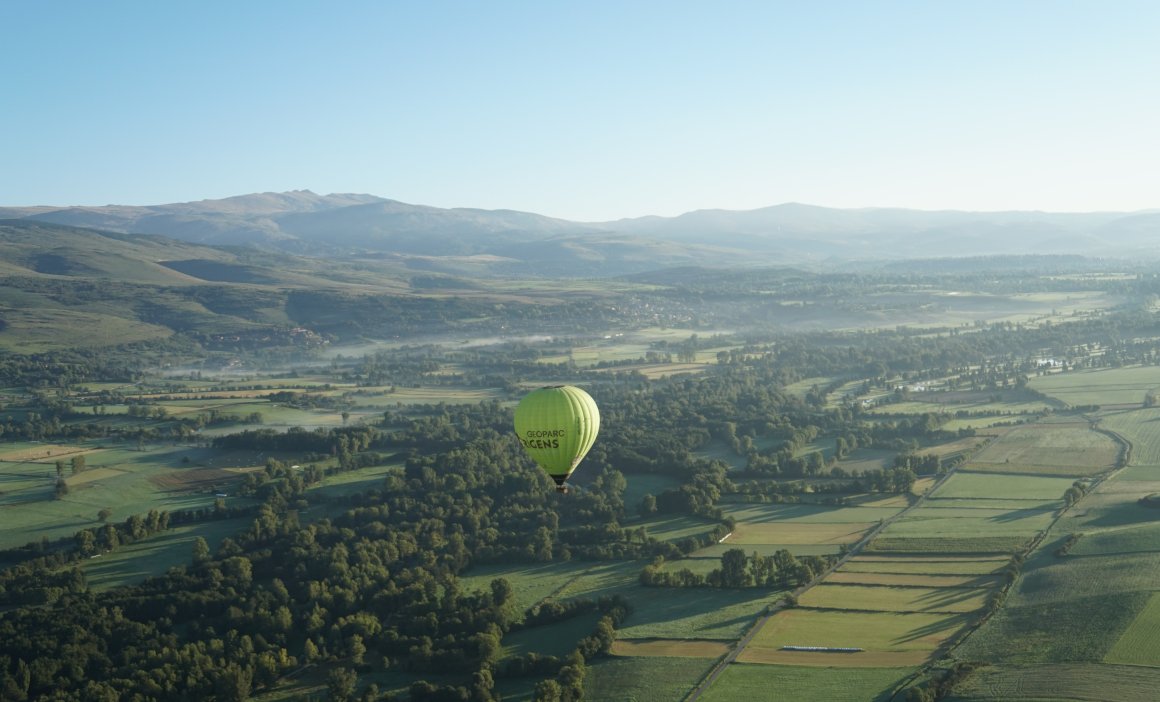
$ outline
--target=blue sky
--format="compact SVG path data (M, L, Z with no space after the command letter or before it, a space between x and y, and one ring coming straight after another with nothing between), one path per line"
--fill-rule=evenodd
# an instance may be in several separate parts
M1090 211L1160 209L1160 2L973 1L860 2L438 1L246 1L0 0L0 205L155 204L269 191L357 192L441 207L507 208L587 221L715 208L750 209L792 201L837 207L908 207L921 209Z

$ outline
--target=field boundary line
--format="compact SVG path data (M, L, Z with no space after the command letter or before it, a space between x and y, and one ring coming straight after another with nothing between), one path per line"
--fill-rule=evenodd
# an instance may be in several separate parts
M1100 486L1121 471L1128 467L1133 446L1131 442L1114 431L1098 427L1099 419L1093 419L1087 415L1082 415L1090 421L1090 428L1111 437L1121 445L1121 452L1117 459L1117 465L1095 476L1087 490L1071 505L1064 504L1056 512L1050 523L1033 538L1025 549L1018 554L1024 563L1041 546L1055 528L1064 515L1081 503L1089 495L1097 491ZM997 603L994 607L988 608L978 620L942 644L939 658L928 663L898 685L890 698L890 702L894 702L900 692L904 690L908 684L929 670L940 660L944 660L982 626L1003 609L1008 595L1023 576L1021 563L1017 575L1014 579L1003 584L996 593Z
M809 582L792 591L789 595L795 601L808 590L817 585L855 556L886 528L912 510L922 505L928 497L935 492L957 471L956 467L949 470L937 478L927 491L917 497L915 501L887 519L881 520L829 567ZM765 613L759 616L732 649L720 659L695 688L684 698L683 702L695 702L730 665L734 663L770 619L779 612L788 607L787 603L785 599L767 606Z

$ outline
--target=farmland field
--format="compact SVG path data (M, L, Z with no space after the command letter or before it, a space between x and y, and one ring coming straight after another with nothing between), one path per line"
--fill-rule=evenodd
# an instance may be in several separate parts
M1160 465L1160 408L1149 408L1105 413L1101 415L1100 426L1122 436L1132 443L1131 464L1136 465Z
M1077 422L1073 424L1055 423L1042 423L1015 428L984 448L969 463L971 470L1053 475L1084 476L1102 472L1114 467L1120 452L1120 445L1109 436L1091 429L1087 422Z
M776 699L791 700L824 700L828 702L885 702L899 683L911 674L911 668L833 668L782 666L770 666L740 663L729 666L701 698L707 702L734 702L740 700L769 700L775 691Z
M646 527L649 536L659 539L671 541L690 536L700 535L710 532L720 524L716 521L698 517L681 515L682 516L657 516L632 522L633 528Z
M768 620L739 658L741 662L857 667L915 665L924 661L948 638L969 620L968 615L956 613L909 613L819 610L804 608L782 610ZM782 651L783 646L816 646L840 648L854 647L863 648L863 652L844 654L813 652Z
M1105 658L1105 662L1137 665L1160 666L1160 594L1153 594L1144 608L1132 622Z
M1153 702L1160 687L1160 669L1148 667L1083 663L1064 663L1051 665L1039 665L1024 667L990 667L976 672L947 699L956 702L1005 702L1011 700L1072 700L1089 702Z
M1151 593L1139 592L1086 594L1068 587L1065 582L1056 583L1053 589L1039 592L1037 585L1026 586L1009 596L1006 604L955 651L956 658L1006 665L1022 665L1074 661L1102 661L1147 602Z
M614 702L670 702L683 699L697 684L712 665L712 661L707 659L702 661L685 657L614 657L593 660L588 665L585 679L584 699ZM505 693L504 700L513 699Z
M647 588L639 584L638 577L644 562L599 563L583 562L517 566L487 566L475 568L461 579L464 590L486 589L494 578L505 577L515 590L516 607L521 611L544 599L598 598L607 595L619 594L629 599L634 610L617 633L618 640L651 639L735 640L767 605L777 602L782 595L781 591L764 589L731 590L708 588Z
M791 545L798 544L850 544L859 540L866 531L873 527L874 523L859 523L821 524L811 523L801 524L792 522L783 524L775 523L738 524L724 543L735 546L743 546L765 544Z
M841 546L855 543L881 520L891 517L907 505L905 498L898 500L898 496L868 496L863 505L838 507L806 504L777 504L721 503L724 512L735 520L734 531L721 543L695 552L692 557L703 558L709 556L718 557L727 549L737 547L767 555L784 548L799 556L836 553Z
M1058 508L1060 504L1059 496L1038 500L1034 498L1029 499L990 497L960 498L944 498L933 496L924 503L925 508L953 510L964 510L977 509L1002 511L1025 510L1049 510Z
M1054 517L1054 511L1050 509L1027 509L1005 510L978 508L948 508L923 506L912 510L903 517L889 526L883 533L883 538L913 537L922 538L953 538L964 537L983 538L997 536L1031 535L1048 527Z
M804 607L892 612L925 612L958 613L972 612L981 609L990 593L986 588L930 587L909 586L905 587L888 586L823 584L812 588L801 595L799 602Z
M1123 368L1074 371L1030 378L1029 387L1071 405L1107 405L1130 404L1141 405L1148 391L1160 387L1160 366L1136 366Z
M962 411L986 415L1004 415L1008 421L1033 420L1038 414L1056 407L1053 403L1027 395L1008 391L1007 396L997 401L991 398L992 393L946 392L913 392L908 401L883 404L872 408L868 413L876 415L891 415L922 414L934 412L944 412L951 413Z
M1017 420L1010 415L998 414L987 414L983 415L951 419L942 426L943 430L956 432L962 429L987 429L1001 425L1005 425Z
M630 515L635 515L644 495L651 494L655 496L667 489L680 487L680 481L669 476L644 473L629 473L625 475L627 486L623 495L623 499L626 511Z
M781 598L782 592L763 589L730 590L709 588L646 588L637 585L618 591L630 599L634 609L622 628L617 631L617 640L644 639L684 639L735 641L767 606L777 603Z
M521 656L530 653L563 657L567 655L575 648L578 641L591 633L599 618L597 613L589 613L545 625L532 627L507 634L502 639L504 657Z
M857 471L861 472L889 468L896 453L880 450L859 448L851 452L840 461L840 467L849 472Z
M620 640L613 643L611 653L616 656L625 656L715 658L722 656L728 652L730 648L726 642L709 640L705 641L674 639L641 639L637 640Z
M1056 477L992 474L984 474L960 470L950 477L931 497L943 499L951 498L974 499L1035 500L1060 500L1065 491L1073 484L1073 479Z
M804 504L768 504L722 503L725 513L739 523L753 524L793 522L799 524L862 524L888 518L898 512L900 508L862 506L838 507Z
M561 563L508 565L488 565L475 567L459 578L460 585L464 591L487 590L492 580L499 578L507 579L514 592L514 601L517 611L521 612L559 591L591 567L592 563L576 562Z
M1000 572L1011 560L1007 557L923 557L917 556L905 557L857 556L842 566L841 572L853 572L897 574L964 575L986 575Z
M190 564L192 560L193 544L197 537L205 538L212 552L216 550L223 539L246 529L253 523L250 516L175 527L142 541L123 546L112 552L79 562L89 585L95 592L122 585L137 583L145 578L162 575L170 567Z
M933 588L953 587L958 588L983 588L994 587L1000 584L999 578L995 576L965 575L940 575L925 573L902 574L898 573L881 573L858 571L851 571L844 569L830 574L824 581L828 584L844 584L894 586L913 586Z
M1030 540L1030 536L952 537L900 537L878 536L867 547L867 552L883 554L917 553L936 554L1010 554L1023 549Z

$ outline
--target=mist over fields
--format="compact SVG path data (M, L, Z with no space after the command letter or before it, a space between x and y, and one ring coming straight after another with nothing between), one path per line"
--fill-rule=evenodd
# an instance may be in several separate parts
M422 207L369 196L293 192L147 207L13 207L0 213L0 698L18 700L367 700L405 702L723 701L780 697L824 702L1083 699L1152 700L1159 685L1160 561L1160 261L1149 247L1157 214L980 213L829 209L796 204L584 224L520 212ZM564 384L585 388L600 409L600 434L561 494L515 436L513 411L532 388Z

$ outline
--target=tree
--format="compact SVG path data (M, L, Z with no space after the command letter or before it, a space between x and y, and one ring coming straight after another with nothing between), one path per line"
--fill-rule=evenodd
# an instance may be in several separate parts
M211 553L208 543L204 537L198 536L195 540L192 549L193 562L196 564L203 563L210 559Z
M726 551L721 558L721 583L722 587L736 588L745 587L752 584L751 577L747 567L747 557L743 549L734 548Z
M76 455L71 458L71 471L74 476L84 471L86 467L86 463L84 455Z
M78 549L82 556L90 556L96 552L96 539L92 532L87 529L77 532L76 537Z
M218 695L217 699L226 702L242 702L248 699L251 691L253 674L251 669L232 662L223 670L215 682L215 688Z
M639 506L638 511L641 516L649 516L656 513L657 509L657 501L654 495L646 493L642 498Z
M562 692L559 683L553 679L546 679L537 684L534 690L533 702L561 702L561 696Z
M107 521L112 514L111 509L107 508L102 508L97 515L98 520L103 523Z
M358 677L354 670L348 668L340 667L331 670L328 676L328 699L332 702L347 702L352 699L356 688Z

